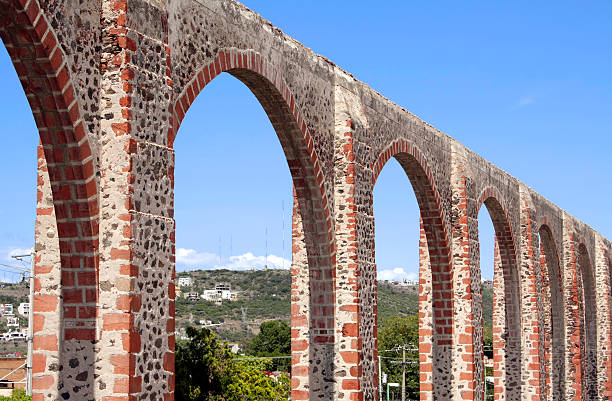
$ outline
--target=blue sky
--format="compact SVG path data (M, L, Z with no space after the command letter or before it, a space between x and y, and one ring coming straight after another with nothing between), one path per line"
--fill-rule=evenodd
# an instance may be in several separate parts
M456 139L612 239L612 215L610 211L612 162L609 156L612 145L612 51L612 3L602 2L420 2L385 1L374 4L366 1L333 2L257 0L244 3L314 51L324 55L389 98ZM269 267L288 267L290 255L291 180L278 140L261 107L246 87L230 76L220 76L199 96L186 118L176 141L176 203L178 268L226 266L238 268L263 266L267 250ZM5 51L0 49L0 74L4 96L0 97L0 178L7 184L0 200L0 253L6 254L16 248L29 248L32 244L35 191L36 131L27 103ZM378 266L383 278L417 277L418 210L411 186L396 162L386 165L376 186L374 199ZM485 277L491 277L493 231L486 213L481 214L482 264Z

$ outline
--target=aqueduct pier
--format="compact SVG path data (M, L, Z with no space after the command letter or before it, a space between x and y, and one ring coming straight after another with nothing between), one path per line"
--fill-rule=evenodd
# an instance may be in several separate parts
M36 237L36 268L34 312L34 400L172 400L174 377L174 234L173 203L174 139L194 98L220 73L228 72L249 87L265 109L282 145L295 187L292 305L292 400L376 400L376 276L372 190L381 169L392 156L400 162L413 186L421 212L420 313L421 399L482 400L483 392L482 302L481 298L477 214L484 203L492 218L496 233L494 339L496 400L608 400L612 391L611 242L511 176L363 84L325 58L316 55L237 2L230 0L0 0L0 33L28 97L40 134Z

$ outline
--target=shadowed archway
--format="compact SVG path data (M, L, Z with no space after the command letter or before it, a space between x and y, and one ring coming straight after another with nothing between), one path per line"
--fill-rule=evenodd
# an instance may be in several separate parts
M481 195L477 210L485 206L491 219L495 233L495 243L493 285L493 370L495 394L502 394L506 400L519 401L521 397L521 338L520 285L515 242L511 224L506 210L501 203L502 196L493 188L487 188ZM482 302L482 289L479 295ZM483 327L481 319L479 327Z
M546 225L542 225L539 230L540 246L540 263L542 274L542 286L545 304L551 307L544 311L544 359L546 364L544 381L546 389L546 396L555 401L564 399L565 383L565 322L564 317L565 305L563 293L563 279L561 274L559 254L550 227Z
M294 264L292 279L308 283L310 291L300 293L297 285L293 286L292 299L300 299L293 304L305 304L303 308L292 309L292 328L301 335L292 337L293 367L292 393L294 397L330 397L333 391L332 380L312 381L314 377L331 377L333 373L334 313L334 297L335 285L332 260L333 249L332 244L333 238L325 186L312 139L293 96L274 66L266 64L257 52L232 49L218 54L215 60L200 70L174 102L173 128L168 141L172 145L185 115L195 99L214 78L226 71L246 85L259 101L274 128L284 153L293 182L295 201L294 212L300 215L294 217L294 250L303 246L307 263ZM313 370L324 374L313 375Z
M419 206L421 239L420 244L419 281L419 327L420 383L420 399L447 399L450 395L450 388L452 357L453 296L449 245L445 221L437 188L424 156L414 145L401 140L392 144L381 153L378 159L373 165L373 184L375 184L381 171L391 157L396 159L406 174L411 184Z

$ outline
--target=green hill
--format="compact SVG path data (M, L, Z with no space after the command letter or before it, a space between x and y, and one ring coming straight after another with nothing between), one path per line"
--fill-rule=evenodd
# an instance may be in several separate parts
M244 271L216 270L201 270L199 271L177 273L177 282L179 277L192 277L193 286L181 288L181 296L177 297L176 310L177 328L184 328L190 325L196 325L201 319L222 324L212 328L222 340L246 343L256 334L259 326L263 321L280 319L290 321L290 297L291 283L290 270L266 270ZM399 286L384 282L379 282L378 293L378 307L380 323L390 316L405 316L418 313L418 286ZM213 289L220 283L229 284L232 292L238 292L237 301L223 301L220 305L200 299L194 302L183 297L186 292L194 292L201 294L204 290ZM492 308L492 289L488 286L484 286L483 291L485 332L490 332ZM242 324L242 310L246 308L246 324Z

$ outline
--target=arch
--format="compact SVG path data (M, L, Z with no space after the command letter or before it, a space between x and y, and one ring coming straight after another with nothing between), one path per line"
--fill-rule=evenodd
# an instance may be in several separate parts
M62 252L62 266L68 268L81 267L81 261L67 256L88 253L92 260L86 260L86 266L94 267L98 232L97 221L98 207L93 155L85 131L74 89L61 47L36 1L16 0L2 0L0 14L0 36L6 47L27 97L38 129L51 183ZM28 8L24 9L27 2Z
M544 305L550 308L544 311L545 320L544 333L545 338L544 353L545 351L546 376L544 380L546 384L546 390L553 401L564 400L565 378L565 320L564 315L565 307L563 277L561 273L559 251L549 224L544 219L538 231L540 239L540 262L542 278L542 289L545 296Z
M393 157L399 162L409 179L415 193L421 216L421 234L425 234L426 249L421 251L421 257L428 256L428 264L420 263L422 270L427 264L431 271L432 326L430 331L423 326L424 314L420 295L419 308L419 336L420 341L419 352L421 356L421 377L428 376L426 380L421 379L421 397L430 392L434 398L446 399L450 398L450 387L452 359L451 353L453 318L453 303L451 257L445 218L437 188L426 159L416 146L402 138L391 143L379 154L378 158L372 165L372 186L373 188L385 164ZM420 272L419 294L424 295L422 291L424 272ZM373 204L373 193L370 192L370 208Z
M494 294L493 309L493 346L494 368L494 384L496 393L503 391L506 399L515 400L521 400L521 308L520 279L517 262L516 243L506 207L500 192L495 187L487 187L481 193L477 201L476 213L484 204L487 209L495 230ZM499 313L499 307L503 307L503 317ZM498 278L500 272L503 277ZM498 288L501 284L504 288Z
M588 251L587 247L583 241L578 241L577 267L579 279L580 308L582 324L580 325L581 347L580 347L582 370L582 390L583 398L587 400L596 400L598 395L597 380L597 306L594 269Z
M309 350L311 363L310 369L327 370L332 373L333 354L325 350L334 344L335 312L335 291L333 227L328 202L329 195L314 144L314 139L309 130L293 95L278 69L269 63L256 51L250 50L226 49L218 52L214 60L200 69L173 102L172 115L172 127L169 133L168 144L172 147L184 117L198 95L211 81L223 72L227 72L245 84L256 97L266 113L276 132L284 152L293 181L294 193L297 203L293 210L299 211L303 231L301 240L305 245L308 262L309 292L309 346L302 343L303 339L292 339L292 347L296 344ZM311 394L330 390L330 383L311 383L307 385ZM292 380L292 390L294 396L303 395L295 386L300 385L298 380ZM296 324L292 312L292 325ZM304 321L303 315L296 320Z
M35 274L39 284L47 279L46 274L61 275L61 288L45 293L37 284L32 311L34 315L34 370L36 378L33 391L49 393L53 386L70 385L66 379L74 373L68 362L70 343L79 343L80 355L88 355L93 364L93 342L96 337L98 242L98 194L92 151L86 135L69 69L65 62L62 47L36 0L0 0L0 36L8 52L28 100L39 132L41 148L46 162L42 168L48 173L54 207L37 209L37 216L55 214L58 240L60 273L52 266L44 266L40 256L36 257ZM79 371L94 375L93 365L80 367ZM39 175L38 196L43 196L43 182ZM55 358L59 358L60 372L58 376Z

